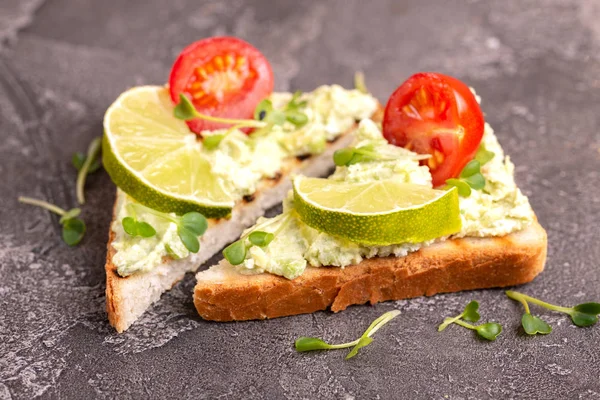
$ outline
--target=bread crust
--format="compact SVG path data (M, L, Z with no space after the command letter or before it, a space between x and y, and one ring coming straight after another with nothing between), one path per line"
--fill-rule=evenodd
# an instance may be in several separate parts
M299 278L292 280L270 274L249 275L233 274L222 274L221 279L213 279L220 274L202 276L211 270L198 273L198 282L194 290L194 304L201 317L208 320L223 321L262 319L309 313L329 308L334 312L342 311L351 305L404 299L467 290L512 286L530 282L543 270L547 251L547 234L537 221L523 230L503 237L454 239L437 243L403 257L372 258L342 269L335 267L308 268Z
M132 303L149 301L132 296L132 288L136 289L145 285L154 289L161 287L160 294L169 289L182 279L186 271L194 271L204 262L228 243L236 239L244 228L252 225L257 218L245 218L239 224L239 232L231 238L222 237L216 238L210 236L217 231L216 227L226 223L226 219L209 219L209 229L201 239L201 252L207 248L206 241L223 241L212 254L193 255L193 259L188 260L188 265L179 265L177 272L166 274L163 279L155 277L153 283L141 282L140 274L135 274L128 277L121 277L117 272L117 268L112 261L116 252L112 245L115 235L111 227L109 231L105 266L106 276L106 309L110 324L120 333L126 330L141 314L137 312L130 312L137 306ZM253 201L257 201L257 197L265 197L264 193L277 186L286 190L278 190L279 194L264 201L267 208L281 202L289 186L289 175L294 172L310 169L311 163L322 156L327 156L329 168L334 166L331 160L331 154L335 149L346 146L350 142L351 134L357 126L337 137L335 141L327 144L327 149L322 155L305 158L301 157L291 157L283 163L280 175L274 179L263 179L259 184L257 190L252 199L245 199L238 202L234 208L234 212L240 211ZM383 116L383 109L381 105L371 118L376 121L381 121ZM169 267L182 262L170 260L166 256L163 264ZM115 219L117 201L113 207L113 219L111 226ZM150 306L158 298L145 305L144 309ZM262 216L265 210L261 211Z

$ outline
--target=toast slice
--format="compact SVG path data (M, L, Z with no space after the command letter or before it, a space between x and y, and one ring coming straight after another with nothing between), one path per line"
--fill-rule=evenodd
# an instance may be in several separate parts
M319 155L291 158L285 161L279 175L274 179L264 179L259 185L254 195L245 198L235 206L230 219L209 219L209 227L201 239L201 248L199 252L183 259L175 260L165 257L161 265L148 272L122 277L117 273L117 268L112 261L115 251L112 245L115 236L113 230L109 230L105 268L106 274L106 308L110 324L120 333L127 329L166 291L172 288L189 271L196 271L199 266L209 259L226 245L238 238L244 229L254 224L259 217L263 216L266 210L280 203L291 188L290 175L298 173L309 176L324 176L334 167L332 155L335 150L348 146L351 142L354 128L337 137L335 141L327 144L326 150ZM376 121L381 121L383 114L381 105L371 118ZM124 194L118 190L114 210L124 198ZM115 211L113 211L113 220L110 225L115 222Z
M534 279L544 268L547 249L547 234L536 220L526 228L503 237L469 238L453 239L436 243L403 257L371 258L346 268L330 267L308 267L301 276L292 281L274 274L242 275L225 261L197 274L197 284L194 291L194 303L198 312L204 319L218 321L246 320L272 318L308 313L329 308L335 312L342 311L351 305L404 299L434 294L524 284Z

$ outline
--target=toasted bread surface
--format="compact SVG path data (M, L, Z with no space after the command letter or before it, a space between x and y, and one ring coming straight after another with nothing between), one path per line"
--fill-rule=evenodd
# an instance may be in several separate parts
M329 308L335 312L342 311L351 305L404 299L467 290L519 285L533 280L544 268L547 249L547 234L538 222L534 222L530 227L503 237L453 239L436 243L404 257L371 258L345 268L332 267L308 268L299 278L291 280L272 274L244 275L237 273L230 265L223 263L197 274L198 281L194 291L194 301L197 311L204 319L218 321L246 320L272 318L313 312Z
M137 319L166 291L173 287L189 271L196 271L199 266L210 258L225 246L239 237L244 229L254 224L259 217L264 215L266 210L281 202L291 188L290 174L299 173L309 176L322 176L328 173L333 167L332 155L334 151L350 144L355 127L330 142L323 153L309 157L290 158L284 161L280 175L273 179L263 179L259 184L256 192L251 199L242 200L236 204L229 219L210 219L208 229L201 239L201 247L200 252L180 260L173 260L166 257L163 263L149 272L133 274L127 277L121 277L112 261L116 250L111 246L116 234L109 228L109 234L105 267L106 275L106 308L110 324L120 333L127 329ZM381 121L384 109L380 106L371 119ZM113 223L115 218L115 211L113 211Z

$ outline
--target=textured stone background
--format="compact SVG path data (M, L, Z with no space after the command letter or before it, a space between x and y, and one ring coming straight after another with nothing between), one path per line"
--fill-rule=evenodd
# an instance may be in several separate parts
M264 51L274 67L278 89L311 89L326 82L351 86L354 70L365 70L369 87L382 102L402 80L417 70L437 70L460 77L479 90L486 115L517 167L517 178L549 233L549 259L545 273L523 290L561 304L600 299L599 247L600 203L600 0L396 1L188 1L0 0L0 399L57 398L418 398L600 398L600 327L579 330L561 315L543 313L556 330L546 337L525 337L519 329L520 306L506 299L501 290L490 290L355 307L337 315L327 312L261 322L218 324L205 322L196 317L190 297L194 278L190 275L125 334L116 335L105 320L103 259L114 188L104 171L90 177L87 192L89 202L83 212L90 231L80 247L70 250L60 241L57 217L15 202L20 194L44 198L66 207L75 205L75 173L68 159L102 132L102 114L119 93L132 85L164 83L176 54L189 42L211 35L238 35ZM376 336L375 342L352 361L343 361L343 351L297 355L291 345L298 335L314 335L336 342L356 338L373 318L395 307L403 314ZM457 313L471 298L481 301L483 318L502 322L506 330L495 343L482 342L458 326L439 334L435 327L446 316Z

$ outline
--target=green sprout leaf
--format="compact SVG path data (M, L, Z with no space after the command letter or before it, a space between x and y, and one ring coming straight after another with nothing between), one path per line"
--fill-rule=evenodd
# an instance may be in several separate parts
M299 352L304 352L318 350L322 350L331 349L332 345L329 344L318 338L310 337L299 337L295 342L295 349Z
M308 118L306 114L299 111L293 110L289 110L285 112L285 117L287 121L288 121L297 127L299 127L304 126L307 122L308 124Z
M482 166L484 165L493 159L495 155L492 151L488 151L483 143L481 143L477 151L475 156L475 160L479 161L480 165Z
M208 227L208 222L206 218L201 214L197 212L188 212L181 217L179 225L192 232L197 236L202 236L206 231Z
M377 161L375 160L386 161L395 160L389 156L382 155L377 152L374 145L367 145L353 148L351 147L340 149L335 151L333 156L334 162L337 166L349 166L362 162Z
M286 110L290 111L291 110L297 110L301 108L303 108L307 106L307 101L305 100L300 100L301 96L302 96L302 92L298 90L298 91L294 92L294 93L291 98L286 107Z
M137 221L132 217L126 217L122 219L122 225L125 232L129 235L134 237L138 235L137 228Z
M471 160L463 169L460 174L461 179L462 178L466 178L474 175L480 172L480 165L479 161L475 160Z
M487 323L479 325L475 327L477 334L481 337L487 340L492 341L496 340L497 336L502 332L502 327L499 323L490 322L492 323Z
M122 224L123 228L126 233L133 237L139 236L145 238L152 237L156 234L156 230L152 226L146 222L141 221L129 216L122 219Z
M530 335L541 334L548 334L552 332L552 327L540 318L529 313L525 313L522 317L521 323L523 328L526 333Z
M198 239L198 235L193 231L185 227L180 225L177 229L177 233L180 239L186 248L192 253L197 253L200 248L200 244Z
M589 314L596 315L600 314L600 303L590 302L586 303L584 303L574 306L573 309L578 312Z
M473 300L466 306L462 314L462 318L467 321L472 322L478 322L480 319L480 315L478 312L479 307L479 303L477 301Z
M204 147L208 149L208 150L212 150L216 149L225 137L225 134L214 134L216 135L211 135L204 137L202 142Z
M223 254L230 264L234 265L238 265L242 264L245 259L247 250L246 246L243 240L239 240L227 246L223 251Z
M312 337L300 337L295 342L295 347L297 351L302 352L317 350L322 350L339 349L353 347L353 348L346 357L347 360L357 355L360 349L370 344L374 340L370 337L387 323L400 314L399 310L394 310L385 313L374 321L370 325L360 338L351 342L333 345L326 342L321 339Z
M571 320L574 324L580 327L587 327L593 325L599 321L597 315L576 311L570 313Z
M273 233L261 231L254 231L249 234L248 238L251 243L256 246L263 247L268 246L275 237Z
M180 94L179 97L180 101L174 109L174 116L179 119L184 120L188 120L196 118L198 116L198 112L196 111L195 107L189 98L183 94Z
M476 173L476 174L463 178L463 182L467 183L472 189L476 190L480 190L484 188L486 182L484 176L480 173Z
M168 254L172 259L176 260L182 258L177 254L175 253L171 246L167 243L165 243L165 249Z
M345 166L349 164L349 163L352 159L354 155L354 149L352 148L342 148L344 149L339 149L335 151L333 157L334 163L338 166Z
M447 180L446 181L447 188L456 187L458 190L459 195L462 197L468 197L470 196L472 191L470 185L466 182L460 179L456 179L452 178Z
M74 246L78 244L82 239L86 231L86 226L83 220L76 218L65 219L62 223L62 238L65 243L70 246Z
M348 354L345 359L347 360L357 355L360 349L368 345L373 342L373 338L366 336L364 336L359 339L358 343L354 346Z
M267 116L273 109L272 101L268 99L263 99L257 106L255 109L254 114L254 119L258 121L263 121Z

